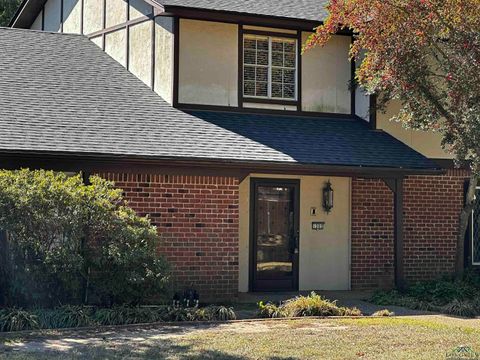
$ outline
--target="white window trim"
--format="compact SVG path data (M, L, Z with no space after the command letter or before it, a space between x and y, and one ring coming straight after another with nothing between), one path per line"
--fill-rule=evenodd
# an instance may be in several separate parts
M472 265L480 265L480 262L475 262L474 259L474 240L475 242L474 235L474 210L472 210L471 215L471 232L470 236L471 246L471 261ZM480 190L480 186L477 186L476 189L477 191Z
M290 102L294 102L298 101L298 76L299 78L298 69L298 39L289 38L278 36L270 36L250 34L243 35L242 44L243 53L242 66L242 80L243 78L242 87L242 96L248 103L248 99L257 99L274 100ZM267 86L268 96L259 96L245 95L245 49L245 38L249 37L256 38L268 38L269 46L269 62L267 66L262 66L268 68L268 82ZM272 97L272 70L274 67L272 64L272 40L276 39L283 41L286 40L294 42L295 46L295 66L294 70L295 74L295 84L294 88L295 96L292 98L286 98ZM275 68L288 69L292 68L278 67L276 66Z

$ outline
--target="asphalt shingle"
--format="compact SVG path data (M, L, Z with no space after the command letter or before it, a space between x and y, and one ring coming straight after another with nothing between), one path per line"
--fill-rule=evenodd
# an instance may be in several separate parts
M178 6L192 8L234 12L246 14L271 16L316 21L323 21L327 15L326 7L330 1L326 0L299 0L295 1L289 0L245 0L241 1L225 0L155 0L163 6Z
M436 168L435 164L387 134L372 130L359 120L265 115L228 112L182 111L172 107L84 36L0 28L0 152L39 152L133 156L180 159L203 159L223 161L291 163L422 169Z

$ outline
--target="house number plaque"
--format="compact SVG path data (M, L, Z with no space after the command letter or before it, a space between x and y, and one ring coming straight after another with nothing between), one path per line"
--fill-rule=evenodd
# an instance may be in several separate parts
M325 226L325 222L312 222L312 230L318 231L323 230L324 230Z

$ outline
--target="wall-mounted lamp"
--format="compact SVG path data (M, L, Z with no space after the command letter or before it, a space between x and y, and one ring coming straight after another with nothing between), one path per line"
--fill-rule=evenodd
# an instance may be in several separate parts
M323 189L323 207L327 214L330 213L334 206L333 199L334 192L332 187L331 184L330 179L325 185Z

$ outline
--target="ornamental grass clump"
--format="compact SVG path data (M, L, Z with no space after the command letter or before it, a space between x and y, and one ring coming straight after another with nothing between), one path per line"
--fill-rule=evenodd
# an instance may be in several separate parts
M39 327L43 329L66 328L73 328L91 326L96 324L92 318L93 309L89 307L65 305L54 309L38 309L31 312L38 318Z
M341 307L337 305L336 301L331 301L322 297L314 292L307 296L298 296L292 299L290 299L278 306L271 303L267 303L259 302L259 308L258 315L265 318L286 317L297 317L320 316L361 316L362 314L360 310L356 308Z
M127 306L115 306L117 307L98 309L96 310L93 317L96 323L100 325L123 325L132 324L151 323L164 321L167 307L141 307L137 306L133 307Z
M206 307L196 309L193 314L193 319L196 321L223 321L236 320L237 316L232 307L220 306L211 305Z
M379 310L373 313L371 316L378 317L390 317L395 315L395 313L387 309L382 309L384 310Z
M39 328L39 322L37 316L27 311L20 309L13 308L11 309L4 309L0 310L0 332L6 332L26 330L34 330Z

